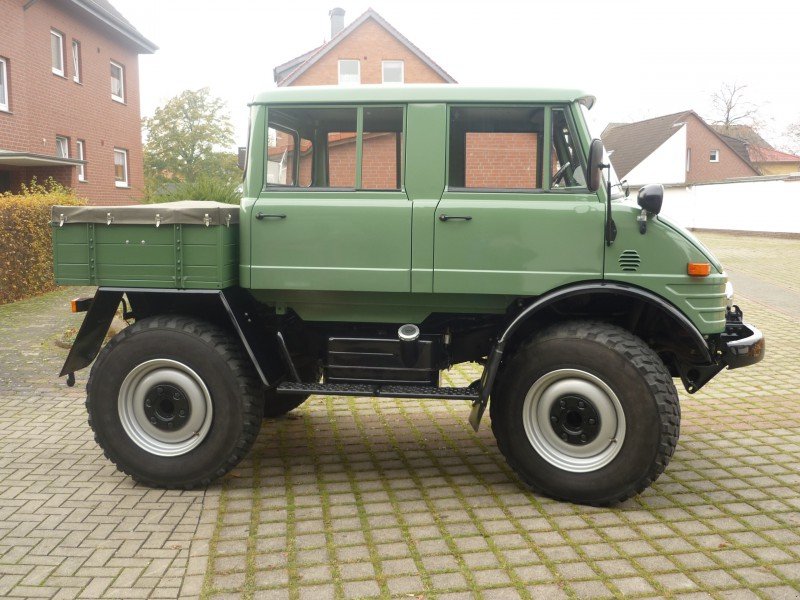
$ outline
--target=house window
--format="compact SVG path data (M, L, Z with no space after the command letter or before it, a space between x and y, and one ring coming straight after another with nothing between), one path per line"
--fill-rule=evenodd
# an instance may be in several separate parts
M540 189L542 185L542 170L544 109L535 107L452 107L450 113L448 188L493 189Z
M80 42L76 40L72 40L72 50L73 72L73 80L77 83L81 83L81 69L80 46Z
M63 35L55 30L51 30L51 59L52 71L53 73L63 77L65 75L64 70L64 48Z
M76 143L77 154L77 158L81 160L85 160L85 141L81 140L77 140ZM86 181L86 173L84 164L78 164L78 179L81 183Z
M719 150L710 150L710 155L709 160L710 162L715 163L719 162Z
M69 141L67 137L61 136L56 136L55 140L56 142L56 156L60 158L69 158Z
M129 187L128 176L128 154L127 150L115 148L114 153L115 181L116 187L121 187L125 188Z
M5 111L9 111L8 77L8 64L6 58L0 58L0 110Z
M686 153L686 173L690 172L691 160L691 148L687 148Z
M125 102L124 85L125 87L124 78L124 68L121 64L110 61L111 87L111 95L112 99L123 104Z
M400 60L387 60L382 62L382 83L404 83L404 61Z
M353 60L347 59L347 60L338 60L338 84L360 84L360 64L359 60Z

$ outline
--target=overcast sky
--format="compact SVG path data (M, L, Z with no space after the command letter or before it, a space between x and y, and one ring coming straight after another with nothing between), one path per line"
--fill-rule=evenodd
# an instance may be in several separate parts
M247 116L246 104L256 92L273 86L272 67L314 48L330 37L329 9L339 5L346 10L345 25L371 6L461 83L576 87L594 94L598 100L593 112L598 122L638 120L692 108L707 119L714 116L710 97L724 82L745 84L747 100L759 106L766 139L780 146L787 124L800 121L800 1L687 0L566 0L493 1L375 0L371 2L336 0L259 1L247 0L112 0L113 4L161 50L140 58L142 114L151 115L155 108L183 90L207 87L227 102L237 131L237 144L244 145Z

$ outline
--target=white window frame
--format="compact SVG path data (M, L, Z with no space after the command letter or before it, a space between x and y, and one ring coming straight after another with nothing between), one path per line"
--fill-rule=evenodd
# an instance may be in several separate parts
M7 112L9 112L10 101L9 97L8 76L8 63L7 59L0 57L0 65L2 65L2 69L0 71L0 85L2 83L3 97L0 97L0 110Z
M709 162L714 163L718 163L719 161L719 149L712 149L709 154Z
M115 182L115 186L119 188L129 188L128 165L128 151L124 149L118 148L114 148L114 162ZM124 173L124 179L120 180L116 179L116 159L118 154L120 154L124 157L123 161Z
M76 146L77 158L83 161L85 160L85 140L76 140ZM86 182L85 164L78 164L78 182Z
M120 70L121 94L120 96L114 94L112 86L112 89L111 97L114 101L125 104L125 67L121 64L115 61L111 60L109 65L112 67L116 67ZM114 80L113 76L111 76L112 83Z
M69 158L69 137L57 135L55 138L56 146L56 156L62 158ZM60 148L62 148L62 144L64 152L60 154Z
M382 83L403 84L404 82L404 60L382 60ZM401 78L399 82L387 82L385 79L385 69L388 64L394 65L399 64L400 68Z
M690 172L691 162L691 148L687 148L686 153L686 172L688 173Z
M81 46L80 41L73 39L71 44L72 52L73 77L73 81L77 83L81 83L81 54L80 50Z
M51 38L51 63L52 73L64 77L65 73L64 38L63 34L53 29L50 30ZM53 38L58 38L59 42L58 47L59 47L60 69L52 64L52 52Z
M352 84L361 84L360 69L360 60L356 59L338 59L338 84L341 85L343 84L342 79L342 64L355 62L358 68L357 72L357 76L358 80L354 82L344 82L345 85Z

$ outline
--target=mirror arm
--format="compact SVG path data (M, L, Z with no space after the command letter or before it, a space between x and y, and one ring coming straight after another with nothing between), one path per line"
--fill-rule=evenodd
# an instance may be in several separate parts
M606 169L606 179L607 205L605 229L605 241L607 246L611 246L617 235L617 228L612 216L611 191L610 169L612 164L608 163L600 163L597 169Z

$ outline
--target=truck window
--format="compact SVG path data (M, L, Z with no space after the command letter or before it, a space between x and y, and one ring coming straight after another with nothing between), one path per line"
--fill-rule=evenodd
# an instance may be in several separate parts
M450 113L448 188L505 190L529 190L542 188L541 166L544 112L543 108L527 107L451 107Z
M268 133L267 172L267 183L271 185L293 186L295 182L295 166L296 158L295 154L297 134L286 129L270 127Z
M364 114L362 153L362 189L381 190L396 190L401 188L401 158L403 154L403 109L399 107L364 107Z
M276 107L269 109L269 142L267 187L338 188L355 189L357 184L357 148L358 134L357 124L358 108L288 108ZM361 138L361 189L380 190L396 190L401 188L404 113L402 107L364 107Z
M551 160L551 189L578 188L586 188L586 181L582 156L576 145L576 137L572 134L565 110L560 108L552 110L552 137Z
M288 108L276 107L269 109L269 143L267 187L280 186L311 188L355 188L356 108Z

